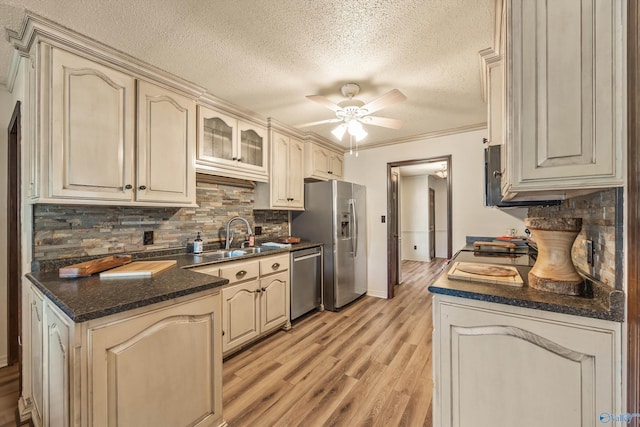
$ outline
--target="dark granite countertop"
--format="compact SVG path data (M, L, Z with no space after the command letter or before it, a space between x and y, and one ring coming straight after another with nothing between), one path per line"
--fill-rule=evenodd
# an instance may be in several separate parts
M525 286L521 287L448 279L447 274L453 264L454 258L432 285L427 288L431 293L447 295L464 298L560 313L620 322L624 321L624 295L622 291L612 289L596 282L587 281L592 295L588 297L571 296L536 290L527 286L529 267L516 267L525 282Z
M103 279L97 274L85 278L67 279L58 277L58 268L79 262L86 261L92 258L56 260L40 263L39 267L47 267L27 274L27 278L66 314L74 321L78 323L137 308L225 285L229 280L188 270L194 267L260 257L302 249L321 246L321 243L302 242L289 248L269 248L261 253L251 254L219 260L192 254L179 253L150 257L148 253L132 254L132 260L152 259L156 260L169 259L177 261L177 266L162 272L151 278Z

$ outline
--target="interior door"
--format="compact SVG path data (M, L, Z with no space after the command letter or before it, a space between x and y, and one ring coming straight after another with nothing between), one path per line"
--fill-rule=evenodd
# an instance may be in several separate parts
M435 222L435 190L431 188L429 190L429 216L428 220L429 240L429 255L430 259L435 258Z
M388 232L389 237L388 240L388 298L394 298L394 286L399 283L399 272L400 264L398 260L399 244L398 240L399 236L398 229L398 171L392 171L391 176L391 184L389 189L389 193Z

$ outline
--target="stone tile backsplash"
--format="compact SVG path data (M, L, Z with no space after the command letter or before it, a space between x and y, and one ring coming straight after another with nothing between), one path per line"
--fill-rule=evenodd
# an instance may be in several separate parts
M610 189L585 196L568 199L558 206L530 207L528 211L528 217L573 217L582 218L583 222L582 228L572 248L572 259L576 267L606 285L616 289L622 289L622 249L623 227L622 220L623 198L621 189ZM587 264L586 240L592 240L595 251L594 266Z
M262 226L262 235L257 237L262 240L288 235L288 211L253 211L254 190L218 184L198 183L196 197L199 206L192 208L165 208L108 206L34 205L34 261L104 255L127 252L149 251L190 247L199 231L207 249L224 245L224 226L229 219L237 215L247 218L252 226ZM244 224L237 222L234 227L236 231L235 246L247 237ZM142 245L143 231L154 231L154 245Z

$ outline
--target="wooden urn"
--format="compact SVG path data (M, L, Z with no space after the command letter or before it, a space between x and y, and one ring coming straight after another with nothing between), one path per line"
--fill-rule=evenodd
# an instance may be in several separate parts
M571 250L574 242L582 226L582 218L525 218L525 224L530 231L538 247L538 255L535 263L528 275L530 287L545 291L568 295L583 295L585 291L585 282L576 270L571 258Z

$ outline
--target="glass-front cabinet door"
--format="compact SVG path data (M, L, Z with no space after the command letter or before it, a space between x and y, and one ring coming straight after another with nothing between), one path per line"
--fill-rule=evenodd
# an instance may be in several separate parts
M266 128L239 120L233 117L204 106L198 106L198 144L196 164L198 172L264 182L268 182L267 167L267 136Z
M266 141L267 141L265 129L239 121L238 121L240 138L239 151L239 161L250 168L265 169L266 165Z

